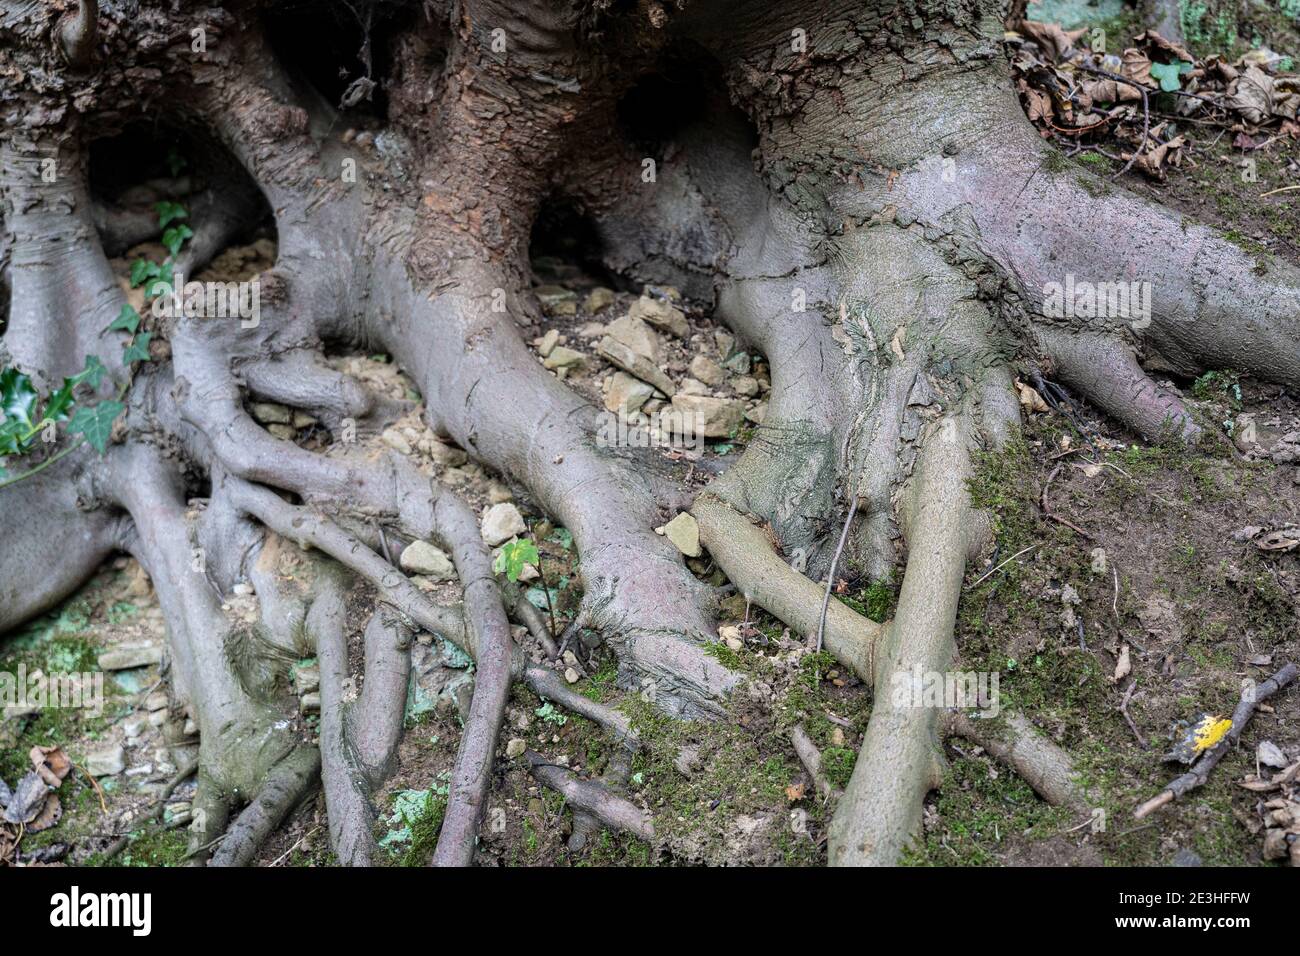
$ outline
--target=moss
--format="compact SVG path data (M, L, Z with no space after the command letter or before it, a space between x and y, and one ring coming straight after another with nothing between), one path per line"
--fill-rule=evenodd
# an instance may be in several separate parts
M169 830L156 827L150 827L131 834L132 840L124 850L111 860L104 861L101 854L94 854L85 861L87 866L153 867L184 865L189 832L184 828Z
M427 865L436 849L438 837L447 806L447 795L434 790L430 791L421 814L407 822L411 832L410 844L400 859L399 865L405 867L422 867Z
M842 789L846 787L851 777L857 756L853 750L843 747L829 747L822 752L822 771L827 781L834 787Z
M985 758L959 756L948 768L934 804L937 820L918 845L905 853L903 863L909 865L947 866L951 865L1000 866L1010 840L1041 839L1068 825L1068 814L1044 803L1022 779Z

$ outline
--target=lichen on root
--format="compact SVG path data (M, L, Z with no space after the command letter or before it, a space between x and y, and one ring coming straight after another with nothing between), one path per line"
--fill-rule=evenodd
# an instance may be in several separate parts
M967 561L985 544L985 525L965 490L973 453L1002 444L1017 430L1016 369L1047 370L1138 432L1198 433L1187 410L1143 371L1139 356L1156 352L1180 369L1233 368L1293 387L1300 384L1299 272L1285 264L1261 274L1243 251L1198 225L1170 245L1172 214L1124 192L1095 197L1084 182L1045 169L1046 148L1020 113L998 46L1005 5L994 0L894 3L641 5L395 4L385 24L387 115L358 137L339 108L284 63L267 27L271 5L245 0L128 16L117 5L0 3L2 280L10 301L0 356L47 392L94 354L109 370L98 395L124 394L126 407L102 456L82 446L26 481L0 488L7 531L0 627L11 627L57 603L114 549L133 553L154 579L168 624L174 702L200 726L200 769L191 858L241 864L321 778L339 859L371 863L370 796L393 760L411 631L439 632L475 657L479 674L434 863L470 864L511 680L631 738L621 716L583 704L511 636L507 613L537 631L538 620L502 595L475 522L453 495L396 455L369 459L339 447L311 450L267 431L246 409L251 400L287 402L333 432L381 430L404 408L332 369L326 351L384 348L416 382L428 427L519 484L575 540L584 599L577 619L617 653L620 681L680 719L718 719L748 680L714 655L716 595L653 528L689 505L708 551L745 596L829 650L873 688L873 716L830 835L832 863L892 864L917 833L925 794L941 781L943 733L981 734L972 721L892 695L901 674L951 670L958 656L952 632ZM628 281L670 283L716 303L715 315L772 365L769 411L746 452L697 497L626 450L601 447L598 410L537 362L519 332L541 314L530 284L529 244L543 201L557 195L579 206L599 236L605 261ZM126 105L222 145L269 204L279 243L255 323L150 314L151 362L123 369L118 336L106 331L127 302L104 254L139 228L92 197L91 144L124 131ZM1068 272L1141 279L1154 287L1149 323L1047 315L1043 290ZM894 620L878 626L832 601L824 627L818 614L846 512L850 549L877 578L903 561L902 593ZM987 746L1051 800L1087 807L1067 758L1019 718ZM258 655L293 650L301 639L322 661L320 747L298 732ZM281 596L267 576L257 628L232 620L222 598L280 546L325 562L313 587ZM393 565L389 541L439 540L452 555L465 594L459 607L438 606ZM592 818L651 839L655 828L607 782L584 782L530 754L533 771ZM258 205L237 175L211 163L232 195L177 263L196 270ZM349 582L361 582L383 607L367 617L362 696L346 695ZM663 117L630 116L654 75L688 78L693 102L660 104ZM177 40L202 23L203 47ZM541 634L542 657L562 637Z

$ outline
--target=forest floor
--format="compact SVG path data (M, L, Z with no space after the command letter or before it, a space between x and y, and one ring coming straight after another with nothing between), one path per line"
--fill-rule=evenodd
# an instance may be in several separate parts
M1300 758L1300 691L1294 686L1261 709L1204 788L1138 822L1131 812L1185 768L1163 760L1185 720L1230 713L1247 679L1261 681L1300 653L1300 547L1264 547L1300 538L1300 397L1273 386L1213 371L1194 381L1169 380L1207 427L1208 438L1195 448L1142 440L1093 410L1027 412L1022 440L981 460L971 495L995 516L996 548L969 568L957 634L963 670L998 674L1001 707L1020 711L1075 756L1103 811L1102 822L1053 809L977 746L950 740L946 779L926 804L923 840L905 862L918 865L1208 865L1262 862L1263 800L1239 784L1256 766L1257 745L1270 741L1292 762ZM571 663L578 691L629 713L646 744L634 762L626 794L655 816L655 846L604 831L572 847L573 815L557 794L539 786L515 752L519 742L585 777L601 775L616 745L592 723L544 704L519 684L512 691L481 838L480 861L489 865L824 864L829 812L789 744L789 729L801 723L819 748L831 783L845 783L872 709L867 688L760 610L734 595L725 605L717 657L752 676L759 691L733 703L731 718L708 724L669 721L633 692L615 687L615 663L606 648L578 645ZM546 322L523 333L554 371L602 407L643 398L597 351L605 334L649 355L682 391L714 399L721 413L744 416L732 437L696 450L668 446L657 452L677 479L699 488L743 451L761 417L769 383L763 356L742 352L700 304L675 299L673 290L626 288L600 271L562 217L542 223L533 267ZM103 715L58 708L6 714L0 724L0 779L12 786L30 768L30 748L59 746L77 765L59 787L62 819L18 844L21 856L95 866L116 836L135 835L113 865L181 863L192 780L173 792L159 828L139 822L182 758L164 740L195 742L165 709L165 672L151 663L106 674ZM433 635L421 634L412 649L413 674L398 768L375 800L381 855L394 865L421 865L433 847L474 675L467 657ZM1300 192L1260 195L1300 181L1300 151L1290 137L1244 148L1232 136L1192 130L1184 164L1160 184L1128 174L1124 184L1229 231L1262 257L1300 255ZM105 652L165 649L162 615L147 577L132 559L117 557L61 607L6 638L0 651L3 670L96 671ZM478 511L503 502L518 507L541 554L541 578L527 583L529 598L563 627L580 601L571 537L548 522L526 493L432 436L414 410L391 429L344 451L310 421L290 426L292 440L329 454L371 454L394 448L455 489ZM323 797L313 797L264 848L259 864L331 865ZM878 621L891 616L898 581L868 581L851 561L838 570L835 596ZM338 355L335 366L396 397L419 401L412 384L387 356ZM274 260L272 237L232 248L198 278L247 278ZM311 692L312 660L284 665L285 692ZM676 308L687 323L676 335L638 318ZM254 621L256 595L232 596L232 611ZM700 578L723 583L707 555L690 563ZM417 578L420 586L452 600L454 585ZM307 705L299 720L304 737L316 734L317 717ZM1084 153L1067 161L1112 169L1104 156ZM1246 155L1256 160L1257 180L1239 176ZM123 277L134 254L135 250L113 263ZM359 588L356 612L374 597ZM1294 40L1284 24L1274 44Z

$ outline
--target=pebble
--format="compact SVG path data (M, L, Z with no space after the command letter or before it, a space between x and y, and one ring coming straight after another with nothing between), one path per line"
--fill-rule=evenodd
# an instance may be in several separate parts
M410 455L412 450L410 445L405 436L398 430L390 428L384 430L381 435L381 440L392 449L404 455Z
M663 534L676 546L681 553L689 557L699 557L702 553L699 540L699 529L695 518L688 512L682 512L665 525L655 529L657 533Z
M455 578L455 568L453 562L445 552L429 543L421 540L416 540L406 547L400 555L399 566L408 573L427 576L437 581L447 581Z
M497 546L527 531L527 527L518 509L512 503L498 503L488 508L482 517L481 532L484 541L490 546Z
M526 749L525 741L521 738L513 738L509 740L506 749L506 754L509 759L514 759L522 755Z
M120 645L99 655L97 664L101 670L110 671L124 670L144 666L159 664L162 658L162 648L157 645L142 645Z
M110 747L88 753L85 759L85 768L88 774L94 777L113 776L122 772L125 766L125 759L124 748L120 745L114 745Z

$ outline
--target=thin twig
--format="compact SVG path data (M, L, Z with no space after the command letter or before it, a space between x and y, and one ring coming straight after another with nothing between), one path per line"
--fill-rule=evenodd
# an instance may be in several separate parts
M1035 544L1021 550L978 578L968 586L965 590L971 590L987 578L1019 557L1024 554L1039 547L1039 544Z
M845 546L850 527L858 507L858 498L855 492L852 496L851 505L829 568L825 593L819 619L816 647L816 652L820 653L822 649L826 621L830 598L834 583L834 578L838 561Z
M1112 181L1118 180L1122 176L1132 167L1139 154L1145 149L1150 126L1150 115L1148 93L1144 88L1139 87L1142 97L1144 126L1141 139L1136 150L1132 153L1122 169L1112 177Z

